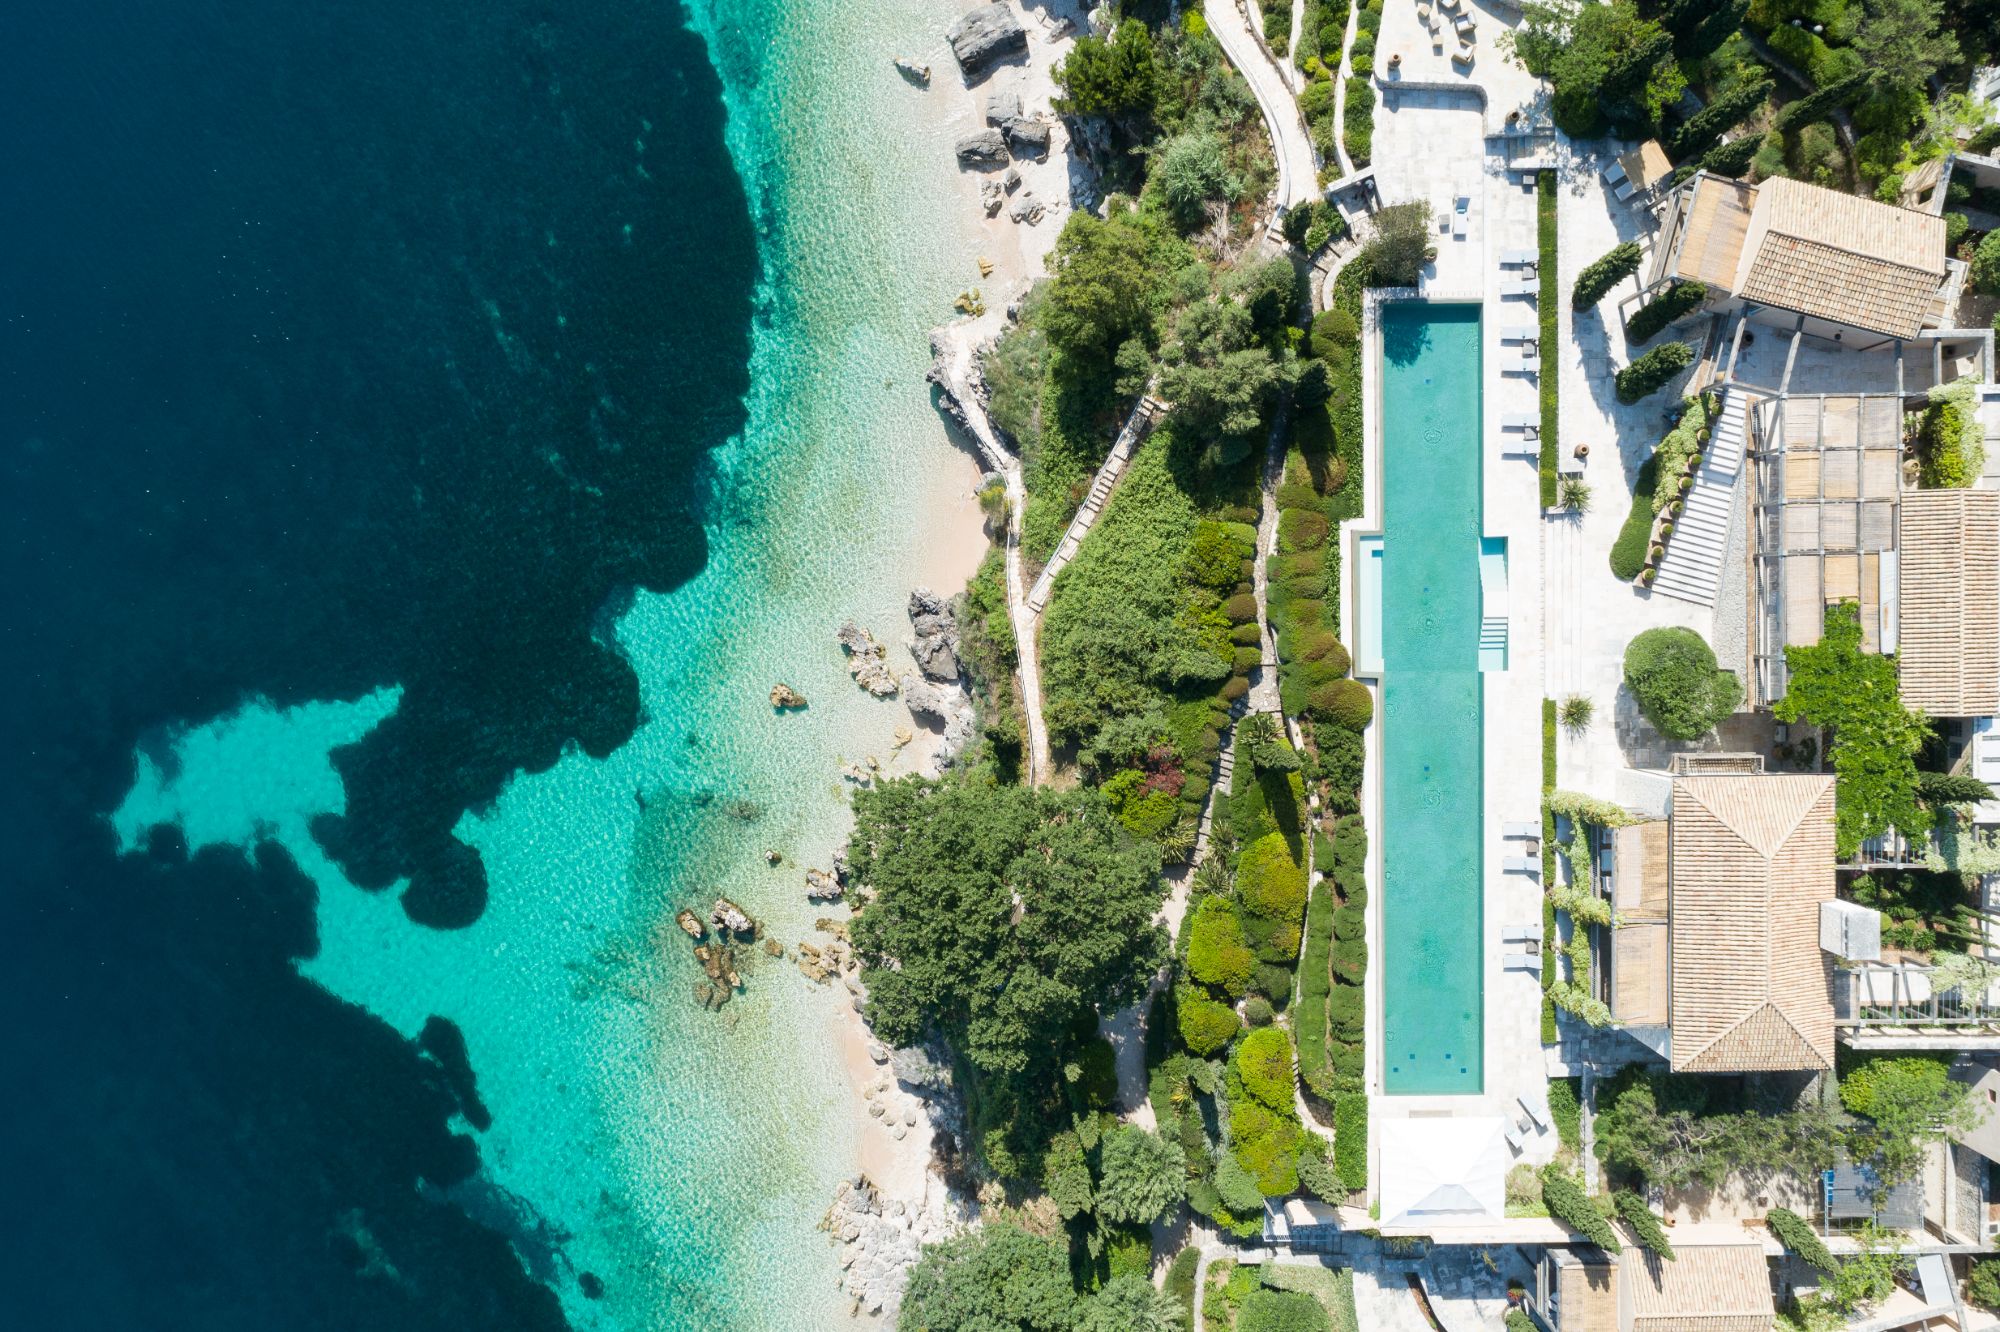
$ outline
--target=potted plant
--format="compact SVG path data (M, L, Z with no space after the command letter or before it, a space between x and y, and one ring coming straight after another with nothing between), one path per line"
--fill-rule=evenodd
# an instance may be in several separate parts
M1684 501L1680 499L1676 498L1669 504L1668 509L1669 513L1677 516L1682 510L1684 506Z
M1659 536L1664 539L1673 531L1674 523L1669 520L1661 523L1659 529Z
M1683 495L1691 488L1692 482L1692 477L1685 475L1679 481L1678 489Z
M1652 561L1656 562L1664 555L1664 545L1658 542L1652 544L1650 551Z
M1642 584L1650 586L1654 582L1655 576L1655 570L1650 567L1642 569L1640 576Z

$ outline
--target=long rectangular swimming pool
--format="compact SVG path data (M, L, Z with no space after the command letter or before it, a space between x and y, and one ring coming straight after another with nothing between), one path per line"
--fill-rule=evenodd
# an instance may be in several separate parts
M1483 1090L1482 851L1483 837L1481 647L1481 310L1476 304L1406 302L1385 305L1381 312L1380 401L1382 537L1380 630L1382 647L1381 794L1382 1086L1387 1094L1477 1094Z

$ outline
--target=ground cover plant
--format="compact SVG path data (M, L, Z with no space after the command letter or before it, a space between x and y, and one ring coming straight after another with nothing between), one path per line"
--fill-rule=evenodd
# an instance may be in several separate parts
M1540 498L1544 509L1556 503L1560 455L1558 269L1559 263L1557 185L1554 171L1537 173L1539 299L1538 303L1540 372L1538 378L1540 415Z

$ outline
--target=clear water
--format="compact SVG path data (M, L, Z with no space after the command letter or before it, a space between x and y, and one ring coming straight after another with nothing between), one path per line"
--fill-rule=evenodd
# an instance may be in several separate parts
M1383 1089L1390 1094L1477 1094L1483 1086L1481 684L1478 667L1481 596L1480 307L1468 304L1397 303L1383 309L1381 355L1383 542L1382 647L1384 668L1381 778Z

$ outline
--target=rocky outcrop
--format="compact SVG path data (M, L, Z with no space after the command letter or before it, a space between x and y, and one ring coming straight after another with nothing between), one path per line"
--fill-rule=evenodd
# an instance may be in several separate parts
M1014 154L1039 160L1047 157L1051 142L1051 127L1046 121L1016 117L1008 121L1001 127L1004 140Z
M987 128L961 138L956 142L954 150L960 166L978 169L992 169L1006 166L1009 161L1008 138L1000 129Z
M951 1087L950 1067L919 1046L894 1049L886 1058L890 1068L898 1082L915 1089L941 1091Z
M710 921L717 929L742 934L752 934L755 928L754 921L737 905L725 898L718 897L715 901L710 913Z
M845 887L837 875L831 872L810 867L805 874L806 896L809 901L837 901L845 895Z
M838 1184L833 1203L821 1224L840 1245L841 1287L854 1301L856 1311L880 1316L885 1325L894 1325L911 1270L925 1244L943 1242L966 1227L966 1208L934 1177L928 1180L923 1202L914 1204L884 1198L864 1174ZM899 1139L916 1127L900 1122L904 1117L871 1101L871 1116L887 1124L894 1113L897 1121L888 1130Z
M964 74L970 78L982 74L998 61L1027 49L1027 34L1010 9L1003 4L993 3L975 9L954 23L947 31L947 39Z
M997 91L988 95L985 101L984 122L991 126L1002 126L1021 117L1022 105L1018 94Z
M770 703L773 708L781 710L801 709L807 707L807 698L787 684L781 682L773 685L769 695Z
M940 724L940 739L931 757L927 775L935 775L955 765L973 738L975 723L974 709L966 691L959 684L934 681L911 670L902 677L903 700L915 716L935 718Z
M848 657L848 669L858 684L872 694L884 698L897 692L897 683L893 670L887 665L885 649L865 630L848 621L837 631L836 640Z
M1036 225L1045 214L1045 205L1030 192L1023 192L1014 201L1007 211L1011 220L1027 225Z
M955 681L960 677L960 663L957 655L959 642L955 617L948 603L927 588L920 587L913 590L909 598L908 611L915 637L910 650L924 674L934 680Z
M959 429L969 435L973 434L967 409L958 397L949 368L949 352L936 330L929 337L933 359L925 380L940 389L937 407ZM988 394L979 367L977 355L971 357L965 377L967 393L973 397L983 414Z

